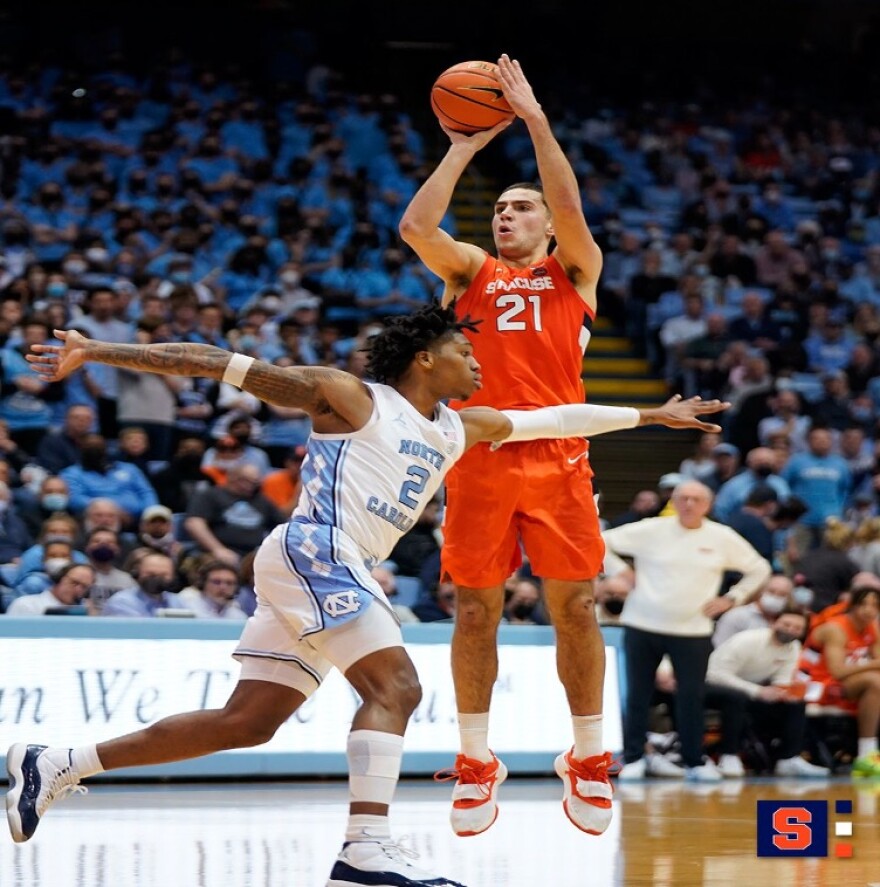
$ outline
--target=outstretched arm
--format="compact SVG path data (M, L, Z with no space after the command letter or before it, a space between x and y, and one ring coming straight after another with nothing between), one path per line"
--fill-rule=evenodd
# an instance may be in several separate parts
M482 442L503 443L541 439L575 437L591 437L619 430L648 425L661 425L665 427L717 432L722 429L716 424L703 421L698 417L720 412L729 408L730 404L719 400L705 401L698 397L685 400L676 394L660 408L640 409L589 404L570 404L525 411L500 411L485 407L466 408L459 412L465 426L467 446Z
M557 140L547 118L517 60L512 60L505 53L498 61L499 76L507 101L526 125L535 150L538 171L547 205L551 213L554 233L557 243L556 255L584 300L595 310L595 289L602 267L602 255L590 232L584 217L577 179L569 161Z
M116 344L87 339L77 332L56 330L54 335L64 342L64 346L33 345L27 359L38 374L48 382L64 378L87 362L97 362L130 370L169 375L201 377L229 381L271 405L301 408L313 418L316 430L325 433L343 433L362 427L372 414L372 399L365 385L354 376L339 370L320 367L280 367L241 356L215 346L189 343L141 345ZM234 356L243 368L237 377L228 375L229 366Z

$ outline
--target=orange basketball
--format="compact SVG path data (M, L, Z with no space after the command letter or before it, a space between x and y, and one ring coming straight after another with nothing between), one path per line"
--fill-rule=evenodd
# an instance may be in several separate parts
M488 129L515 115L503 95L495 64L482 61L469 61L454 65L442 73L434 83L431 92L431 102L434 113L443 124L454 131L468 134Z

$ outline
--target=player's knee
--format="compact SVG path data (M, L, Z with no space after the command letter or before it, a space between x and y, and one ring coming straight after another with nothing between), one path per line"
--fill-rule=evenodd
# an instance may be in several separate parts
M389 676L379 684L372 688L372 697L371 701L390 711L396 711L408 716L416 709L422 698L422 689L414 670L407 670L398 672Z
M239 707L227 707L221 713L220 723L216 726L218 734L224 741L227 748L241 748L261 745L271 740L282 722L267 711L260 712L256 715Z
M456 605L456 630L475 634L495 632L500 622L502 611L501 607L491 607L487 601L479 597L460 592Z
M560 596L551 595L547 597L547 607L553 623L558 627L569 625L584 627L596 621L594 592L590 588L579 590L571 594Z

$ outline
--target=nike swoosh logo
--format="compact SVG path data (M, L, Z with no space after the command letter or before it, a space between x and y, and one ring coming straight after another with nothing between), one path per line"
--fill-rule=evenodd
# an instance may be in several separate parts
M503 98L503 90L497 87L483 86L473 86L471 87L466 87L469 91L486 92L492 94L497 101Z
M570 464L574 464L580 460L580 459L585 458L588 454L588 450L583 453L573 458L568 458L567 461Z

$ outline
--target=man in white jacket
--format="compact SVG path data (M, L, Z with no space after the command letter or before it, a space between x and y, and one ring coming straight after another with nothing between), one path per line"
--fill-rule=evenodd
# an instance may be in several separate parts
M625 765L619 777L624 780L639 779L651 773L664 776L679 775L695 781L720 781L721 775L712 762L703 763L703 696L715 617L747 599L768 579L772 568L751 545L730 528L706 519L712 507L712 491L697 481L685 481L676 487L671 498L676 515L648 519L606 531L603 535L607 548L618 555L633 558L636 578L622 613L627 682L624 741ZM666 760L645 761L644 748L656 670L664 654L669 656L677 678L676 719L685 769L680 774L669 768ZM723 596L717 595L725 571L738 571L743 577Z
M768 627L749 629L735 634L717 647L710 656L706 682L706 706L721 711L721 755L718 768L725 778L743 778L744 770L738 751L747 713L758 728L765 726L781 739L780 754L775 766L776 775L802 777L828 777L828 770L811 764L800 757L806 721L804 695L791 692L791 687L801 650L800 640L807 629L807 617L801 610L784 609Z

